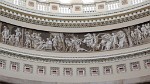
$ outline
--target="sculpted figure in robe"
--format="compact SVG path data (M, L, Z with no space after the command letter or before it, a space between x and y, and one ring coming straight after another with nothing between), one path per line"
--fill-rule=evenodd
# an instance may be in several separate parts
M50 38L47 38L45 43L43 45L41 49L47 50L51 50L52 52L52 46L53 44ZM43 40L43 42L44 42L44 41Z
M31 48L31 37L28 31L27 33L26 31L25 36L25 47L27 48Z
M10 45L14 45L15 43L15 34L13 34L9 36L9 43Z
M148 35L148 31L144 24L143 24L141 28L142 36L144 40L145 37L146 39Z
M98 40L99 42L99 37L97 37L101 34L96 35L95 33L91 34L89 33L85 35L84 36L83 44L84 42L88 47L92 48L92 51L98 50L100 46L99 45Z
M8 43L9 35L9 29L5 26L4 25L4 30L2 32L2 39L3 43L7 44Z
M15 46L19 46L20 42L21 34L22 34L20 30L20 28L17 28L15 31L16 35L15 33Z
M134 30L136 41L136 45L143 43L142 42L142 32L138 29L141 27L137 26L136 30L135 28Z
M113 39L111 35L107 33L103 35L102 34L101 39L102 39L100 44L101 44L102 47L101 50L110 50L112 47Z
M127 44L126 34L122 31L118 31L117 34L119 43L118 41L118 48L122 48L125 47L126 43Z
M66 47L66 51L65 49L66 53L68 50L69 52L73 52L73 45L72 41L68 38L66 38L65 41Z
M82 48L81 49L82 40L74 36L73 35L73 39L72 37L71 40L74 46L76 52L84 51L88 51L86 49Z
M118 42L118 41L117 37L118 39L117 34L113 33L112 34L112 41L113 39L112 44L113 49L117 48Z

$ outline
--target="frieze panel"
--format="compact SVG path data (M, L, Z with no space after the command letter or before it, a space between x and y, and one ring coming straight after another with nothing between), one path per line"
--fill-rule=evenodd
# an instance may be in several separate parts
M40 31L26 28L21 27L1 22L0 31L1 32L0 37L1 41L0 42L5 44L13 46L26 48L30 49L34 49L39 51L58 52L97 52L110 50L126 48L132 47L148 43L150 42L150 21L136 25L133 25L128 27L112 30L99 32L79 33L64 33Z

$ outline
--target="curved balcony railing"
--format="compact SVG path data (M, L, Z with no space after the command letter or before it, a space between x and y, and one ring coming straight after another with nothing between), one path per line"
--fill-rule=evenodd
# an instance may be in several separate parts
M107 16L111 14L118 13L126 11L133 10L139 8L140 8L146 5L147 7L150 3L150 1L148 0L140 4L135 5L131 6L130 6L116 10L110 11L101 12L97 13L82 14L69 14L65 13L67 14L58 13L46 12L47 11L43 12L39 11L40 10L35 10L24 7L26 6L22 7L24 5L20 6L12 4L11 3L4 0L2 0L0 1L2 6L11 7L11 8L16 10L16 9L20 11L22 11L34 14L39 14L43 16L50 17L50 16L53 17L58 18L59 17L63 18L64 16L66 20L66 17L70 18L70 17L75 19L77 17L88 18L86 17L91 18L96 17L97 18L103 16ZM87 12L89 11L84 11Z
M75 16L73 17L69 16L63 17L63 16L60 18L64 18L62 19L55 19L53 18L53 19L50 17L58 17L56 16L52 16L52 15L50 16L50 15L46 17L46 16L42 15L42 18L41 16L37 16L37 13L36 16L32 16L36 13L32 14L31 15L28 11L27 15L26 13L19 12L23 10L20 10L16 11L16 9L10 8L6 6L6 7L2 5L0 9L0 15L5 17L9 18L23 22L39 25L50 26L50 27L65 28L85 28L94 27L110 25L126 22L142 18L146 17L150 15L150 7L148 7L148 6L150 2L143 7L139 9L126 13L127 12L123 13L122 12L118 14L118 13L114 15L114 14L108 17L106 16L96 16L98 17L90 16L94 18L88 19L90 18L82 19L72 19L75 18L86 18L84 17L80 17ZM71 18L71 20L70 20L66 18ZM22 11L26 11L28 10L24 10ZM61 16L57 16L59 17Z
M32 9L38 11L44 12L55 13L73 14L75 13L76 15L76 13L79 14L91 13L95 13L107 11L110 11L118 9L122 9L122 8L131 6L139 4L150 0L125 0L121 1L121 0L105 2L96 2L93 4L83 4L79 5L77 4L73 4L67 5L59 3L50 3L51 2L47 3L41 2L30 0L2 0L0 1L7 2L14 5L24 7L22 8L27 8ZM52 6L50 5L52 4ZM75 5L75 9L74 7Z

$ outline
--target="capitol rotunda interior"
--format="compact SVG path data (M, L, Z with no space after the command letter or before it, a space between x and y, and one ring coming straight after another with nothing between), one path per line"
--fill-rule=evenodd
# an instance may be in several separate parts
M150 0L0 0L0 84L150 84Z

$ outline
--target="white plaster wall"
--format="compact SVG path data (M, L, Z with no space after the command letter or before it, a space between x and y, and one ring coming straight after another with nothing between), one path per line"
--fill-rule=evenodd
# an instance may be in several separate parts
M136 78L144 76L150 75L150 71L149 70L150 68L146 69L144 66L143 60L148 59L150 59L149 55L141 58L136 58L132 59L124 60L113 62L100 63L82 64L63 64L51 63L47 63L31 61L26 60L16 59L9 57L1 56L1 59L3 59L7 60L6 67L6 69L0 69L0 75L3 76L17 78L27 80L39 81L48 82L57 82L74 83L92 82L100 82L111 81L127 79ZM11 71L9 67L10 63L9 62L11 61L20 63L20 70L18 72L12 71ZM136 71L131 71L129 63L130 64L131 62L135 62L138 61L140 62L141 69ZM33 73L29 74L23 72L23 64L28 64L33 65ZM91 67L99 67L100 71L100 75L98 76L90 76L90 73L89 68ZM58 76L54 76L50 75L50 71L49 68L52 67L59 67L60 69L60 75ZM124 73L117 73L116 69L116 65L118 65L119 64L126 64L126 69L128 70ZM103 72L103 66L110 66L108 65L112 65L113 69L113 73L109 75L105 75ZM82 68L82 67L86 68L86 76L77 76L76 73L76 69L78 68ZM37 66L46 66L46 73L45 75L41 75L37 74ZM73 68L73 75L71 76L64 76L63 72L63 68ZM133 82L132 80L130 81L130 80L127 82Z

